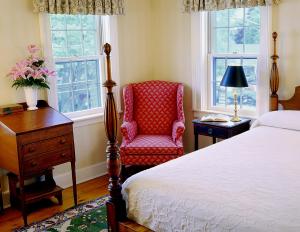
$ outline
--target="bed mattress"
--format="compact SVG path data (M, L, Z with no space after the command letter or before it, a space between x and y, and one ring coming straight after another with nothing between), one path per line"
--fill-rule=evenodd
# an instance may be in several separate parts
M300 231L300 131L261 126L240 135L186 155L182 157L147 170L130 177L123 185L122 193L127 205L128 217L138 223L155 231L270 231L274 232L279 231Z

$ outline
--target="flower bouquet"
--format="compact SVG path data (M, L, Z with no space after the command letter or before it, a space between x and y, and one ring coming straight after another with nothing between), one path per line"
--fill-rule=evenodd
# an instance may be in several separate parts
M14 87L17 89L21 87L24 89L26 100L28 106L28 110L33 110L37 109L36 104L37 106L37 89L42 88L50 89L49 84L47 80L50 77L55 77L55 72L50 70L46 67L44 58L38 56L37 54L40 49L35 45L29 45L28 50L30 54L27 58L16 63L16 64L11 70L8 75L13 81L12 87Z

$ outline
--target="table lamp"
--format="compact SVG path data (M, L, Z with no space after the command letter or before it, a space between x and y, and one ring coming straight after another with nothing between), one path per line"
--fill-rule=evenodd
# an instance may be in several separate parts
M228 66L226 71L221 82L220 86L239 88L248 87L248 83L245 75L244 70L242 66ZM234 92L234 115L232 119L230 120L233 122L238 122L242 120L238 117L238 111L237 106L238 102L237 97L237 93L235 89Z

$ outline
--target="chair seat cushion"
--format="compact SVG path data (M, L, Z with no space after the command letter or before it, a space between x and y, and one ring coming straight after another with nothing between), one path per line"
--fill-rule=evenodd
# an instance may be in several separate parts
M174 154L178 154L178 150L179 148L173 141L171 137L172 136L164 135L137 135L135 139L130 143L126 145L122 145L123 149L125 150L126 154L137 154L135 155L142 154L144 155L149 154L153 155Z

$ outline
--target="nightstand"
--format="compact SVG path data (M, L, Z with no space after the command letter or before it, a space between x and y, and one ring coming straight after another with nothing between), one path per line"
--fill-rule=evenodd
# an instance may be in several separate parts
M195 150L198 150L198 135L202 135L209 136L213 138L213 143L216 143L216 138L225 139L229 138L249 130L251 120L247 119L243 119L239 122L230 122L232 121L226 122L201 122L200 119L196 119L192 121L194 126L195 146Z

